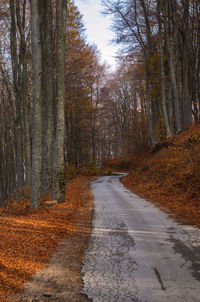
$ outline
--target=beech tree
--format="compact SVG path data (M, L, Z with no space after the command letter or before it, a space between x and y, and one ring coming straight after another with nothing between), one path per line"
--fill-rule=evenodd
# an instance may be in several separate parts
M16 185L19 191L25 183L26 185L30 184L30 140L29 129L28 110L27 81L27 51L26 34L27 30L25 22L27 15L27 4L25 0L20 10L20 1L10 0L9 4L10 6L10 16L11 20L10 35L10 45L12 68L13 84L15 101L16 105L15 129L16 149L16 163L17 181ZM25 151L25 156L23 150L23 144ZM21 193L19 192L19 198Z
M65 65L66 59L65 55L66 31L66 0L56 0L56 74L57 78L56 97L56 135L54 147L54 154L53 181L53 198L60 202L64 202L65 198L65 172L64 148L65 126Z
M54 42L53 37L54 33L53 22L53 9L51 0L42 0L39 2L40 8L40 32L42 52L42 113L42 177L41 175L42 188L41 189L42 193L47 195L51 193L52 188L53 164L52 166L53 158L53 152L54 130L54 78L54 58L53 54L54 50Z
M166 99L166 83L164 65L164 60L163 39L162 30L161 11L161 5L160 1L157 1L157 12L158 28L158 44L160 55L160 67L161 85L161 93L162 107L164 120L166 131L166 136L168 137L172 136L172 132L170 128L169 119L167 110Z
M39 206L40 202L41 190L41 177L42 145L42 129L41 106L41 96L42 64L41 47L39 15L39 5L38 0L31 0L31 22L32 44L32 74L33 96L32 131L32 156L31 179L31 208L33 209Z

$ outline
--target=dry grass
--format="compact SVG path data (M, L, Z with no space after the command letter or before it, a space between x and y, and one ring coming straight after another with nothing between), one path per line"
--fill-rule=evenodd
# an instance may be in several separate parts
M64 238L68 238L78 231L80 232L80 227L85 225L84 223L85 219L90 225L92 206L92 196L89 189L88 176L72 180L67 186L66 203L55 205L51 207L42 207L33 213L27 213L26 215L16 216L4 210L0 212L0 238L1 242L0 255L0 301L2 301L14 293L19 291L24 282L31 279L32 275L45 266L50 256L55 249L58 243ZM90 229L85 229L81 230L89 236ZM77 251L81 258L83 251ZM82 240L86 240L85 236Z

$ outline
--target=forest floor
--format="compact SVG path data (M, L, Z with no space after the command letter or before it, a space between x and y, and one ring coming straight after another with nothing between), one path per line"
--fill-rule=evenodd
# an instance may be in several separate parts
M0 236L1 240L0 257L0 301L13 301L11 302L24 301L28 302L37 301L68 301L72 302L83 301L91 301L80 293L82 286L81 273L82 259L87 240L90 235L91 227L91 220L93 205L93 198L90 189L90 181L91 177L80 177L69 182L67 186L66 202L49 207L43 206L33 213L28 213L22 215L11 213L6 209L1 210L0 215Z
M179 135L175 136L168 141L168 146L162 148L158 151L153 153L148 153L142 154L136 158L131 158L131 164L128 176L122 179L123 184L129 189L136 194L151 201L163 210L174 215L175 218L184 223L194 224L200 228L200 123L183 132Z
M21 213L16 211L20 208L18 202L8 203L8 207L0 210L0 238L1 242L0 255L0 302L37 301L58 301L85 302L90 300L80 293L82 286L81 273L82 259L85 247L91 231L91 220L93 205L93 199L90 189L90 177L79 177L69 182L67 186L66 203L50 206L43 206L33 213L26 212L27 202L21 204ZM200 124L170 139L167 146L154 153L146 153L131 159L131 164L128 177L121 179L125 186L138 195L151 201L163 210L170 213L181 222L192 224L200 227Z

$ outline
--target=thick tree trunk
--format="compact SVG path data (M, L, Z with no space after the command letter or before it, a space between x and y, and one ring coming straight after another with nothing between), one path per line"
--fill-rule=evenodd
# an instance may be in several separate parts
M42 53L42 85L43 89L42 102L42 123L43 127L42 134L42 175L41 179L42 185L42 192L46 194L51 193L52 175L52 165L53 143L53 119L54 121L53 110L54 95L53 90L53 65L54 67L53 58L53 32L52 9L52 0L44 0L40 2L40 16L41 20L40 25L41 29L40 31L41 35Z
M165 79L164 62L164 58L162 40L162 26L160 14L160 0L157 0L157 16L159 28L158 37L159 35L159 41L160 59L160 65L161 83L161 91L162 109L163 114L166 133L167 137L171 137L171 131L169 123L167 108L166 103L166 86Z
M141 6L142 6L145 20L146 30L146 35L147 51L146 49L142 50L144 51L145 61L145 65L146 85L146 93L147 113L150 137L153 149L154 148L157 142L155 136L154 130L153 123L152 115L153 109L151 105L150 85L150 75L149 64L150 58L152 54L152 48L151 33L151 29L149 19L149 14L147 6L144 0L140 0Z
M31 181L31 209L34 209L38 207L40 203L41 174L41 145L42 147L41 130L42 125L41 122L41 71L42 73L41 64L41 46L39 28L39 19L38 0L31 0L31 19L32 41L32 68L33 90L33 109L32 132L32 158Z
M25 63L23 74L23 85L24 89L23 94L23 107L24 125L24 137L25 165L25 183L26 185L30 185L31 173L31 153L30 134L29 116L28 111L28 106L27 101L28 103L27 92L27 72L26 68L27 66Z
M66 17L66 4L65 0L56 0L56 30L57 36L56 58L57 80L57 87L56 110L56 136L54 148L54 153L53 186L53 199L55 199L59 202L65 202L65 174L64 149L65 127L65 64L66 60L65 53L66 33L65 35L66 27L65 21Z
M172 97L172 92L171 83L168 83L168 91L167 100L168 108L169 116L169 120L170 130L172 134L173 135L175 131L174 126L174 109Z
M192 109L190 96L189 91L189 84L188 80L189 70L189 23L189 2L188 0L184 0L183 2L184 14L183 18L184 22L184 27L183 54L183 65L182 69L183 77L183 82L182 86L183 86L182 90L183 98L183 113L184 127L187 128L192 125Z
M150 91L150 81L149 66L149 62L148 55L145 55L145 65L146 83L146 100L147 108L146 106L147 112L148 123L150 136L152 147L154 148L157 142L156 141L154 132L152 116L151 112L151 108Z
M20 37L19 63L20 77L19 75L20 97L23 108L23 124L24 146L24 150L25 156L24 154L25 178L25 183L26 185L30 185L31 163L31 156L30 135L30 130L28 110L28 101L27 84L28 80L27 73L27 48L25 34L26 7L27 3L26 0L24 0L23 5L22 15L21 17L20 10L20 4L19 0L16 0L16 6L17 24L19 29Z
M173 53L171 44L170 39L169 33L169 29L167 17L168 13L168 2L163 0L162 2L163 16L164 26L165 28L166 42L169 55L169 65L171 82L174 100L174 110L175 114L176 132L178 133L182 130L181 123L180 107L180 103L177 86L175 72L174 64L173 59Z
M45 191L50 193L51 189L52 180L52 176L53 172L52 171L53 141L54 128L53 127L54 123L53 108L54 103L53 80L53 33L52 10L52 0L46 0L45 10L46 12L45 24L46 22L45 38L44 43L45 41L45 95L46 115L45 120L46 118L46 128L45 126L46 131L45 135L46 139L45 138L46 144L46 182Z
M16 140L16 174L17 172L16 179L16 183L18 190L17 198L20 199L21 197L21 189L20 189L23 185L24 181L23 180L24 171L23 170L23 166L22 143L22 121L21 110L22 112L21 104L20 91L21 89L20 84L20 80L21 76L20 67L18 63L17 46L17 38L16 25L15 12L16 12L14 0L10 0L11 23L10 39L11 47L11 52L12 70L13 78L14 90L16 106L16 118L15 122Z
M198 53L200 49L200 18L198 21L198 16L197 5L198 5L197 1L193 1L192 5L191 6L191 16L190 18L191 22L190 27L190 31L189 36L190 34L189 53L189 74L188 79L192 105L193 110L192 111L194 119L194 123L198 123L199 119L198 95L199 79L199 73L197 70L199 60L200 52ZM199 6L199 13L200 11L200 4ZM198 25L199 22L199 27Z
M200 13L200 6L197 2L197 19L198 17L197 24L197 46L198 44L197 53L196 74L196 81L197 85L196 90L196 97L198 101L199 111L199 121L200 119L200 33L200 17L199 19Z

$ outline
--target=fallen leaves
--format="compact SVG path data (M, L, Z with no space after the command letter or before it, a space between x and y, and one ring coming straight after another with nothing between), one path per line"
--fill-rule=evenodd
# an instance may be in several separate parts
M53 251L61 239L67 238L75 232L80 231L82 218L92 198L92 196L89 190L88 177L83 177L74 180L67 184L66 202L62 204L57 204L50 207L44 206L32 213L29 213L25 216L15 216L7 214L3 210L0 214L0 240L1 244L0 253L0 301L5 300L7 296L19 291L24 282L30 279L35 272L44 267ZM83 233L90 230L82 228Z
M185 222L193 223L200 227L200 155L200 140L195 138L200 137L200 124L199 124L171 139L173 145L167 149L162 149L154 155L142 155L138 158L136 164L133 160L132 165L134 168L127 177L122 179L122 182L131 190L141 196L150 200L167 211L175 213L178 219L184 219ZM187 143L192 141L192 145Z

